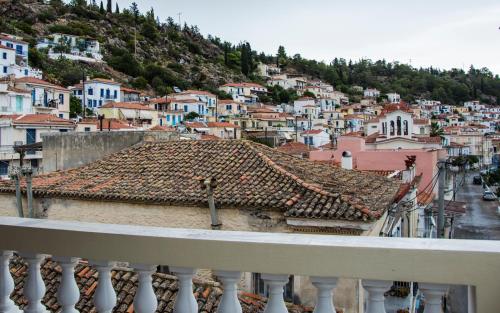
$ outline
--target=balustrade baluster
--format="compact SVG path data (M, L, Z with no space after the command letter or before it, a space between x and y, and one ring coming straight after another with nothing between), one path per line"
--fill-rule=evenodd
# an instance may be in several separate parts
M178 277L179 281L179 288L176 299L173 313L198 313L198 305L196 300L193 294L193 286L192 279L195 273L195 269L191 268L177 267L170 267L171 272L172 272Z
M261 277L264 281L269 287L269 295L267 304L265 308L264 313L288 313L288 311L285 304L283 295L284 291L284 286L288 283L289 279L289 275L262 274Z
M311 281L313 285L317 288L317 301L316 306L313 313L335 313L335 310L333 302L333 296L332 294L333 290L336 286L337 282L337 278L319 277L311 277Z
M61 283L60 284L57 293L57 298L58 302L61 306L61 312L64 313L79 313L75 308L75 306L78 301L80 297L80 293L75 279L74 272L75 267L80 259L72 257L54 257L53 260L59 263L62 269Z
M419 288L425 298L425 304L424 313L443 313L442 306L442 300L446 293L448 289L448 285L438 284L434 284L423 283L419 284Z
M136 264L132 266L138 274L139 276L138 288L135 295L134 300L134 311L138 313L155 313L158 303L152 284L152 275L156 270L156 265L150 265Z
M98 313L111 313L116 304L117 299L115 291L112 284L111 275L111 269L115 266L115 262L107 261L96 261L91 263L96 269L98 272L98 282L96 290L94 294L94 304Z
M13 254L12 251L1 251L0 270L0 312L11 313L18 313L21 311L10 298L10 296L14 289L14 281L10 272L9 268L10 260Z
M385 300L384 293L389 290L393 282L389 281L371 280L363 280L362 284L364 288L368 291L368 295L366 313L386 313L385 306Z
M47 256L42 254L23 254L22 256L28 264L28 272L27 279L24 285L24 294L28 301L28 303L24 310L25 313L43 313L48 312L45 307L41 302L45 294L46 289L41 273L40 267L42 262Z
M237 290L237 285L241 277L241 272L225 271L216 271L215 274L221 281L223 284L224 294L223 292L222 298L218 307L217 313L242 313L242 308L240 303L238 299Z

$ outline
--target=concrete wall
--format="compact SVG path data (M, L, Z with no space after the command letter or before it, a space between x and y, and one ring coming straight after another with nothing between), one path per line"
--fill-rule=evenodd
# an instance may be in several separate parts
M173 140L178 139L178 134L171 132L128 131L118 132L112 132L105 131L101 132L68 133L42 134L43 150L43 159L44 173L47 173L58 170L64 170L79 167L90 163L100 159L108 155L146 140Z

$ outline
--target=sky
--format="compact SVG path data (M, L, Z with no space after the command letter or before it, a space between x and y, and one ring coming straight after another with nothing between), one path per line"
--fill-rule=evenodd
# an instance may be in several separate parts
M236 44L247 40L255 51L275 54L279 45L284 45L288 55L299 54L303 57L328 62L336 57L355 60L366 58L374 60L381 59L425 67L431 66L443 69L458 68L468 69L471 64L478 68L487 67L496 74L500 74L500 0L417 0L351 0L347 1L329 0L253 0L249 1L231 0L135 0L143 13L152 7L162 22L171 15L177 22L180 14L181 24L198 25L203 35L211 34ZM120 8L129 7L132 0L117 0Z

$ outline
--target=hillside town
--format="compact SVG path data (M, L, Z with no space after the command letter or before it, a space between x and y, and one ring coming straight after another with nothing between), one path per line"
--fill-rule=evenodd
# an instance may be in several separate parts
M409 100L394 90L382 91L370 85L352 85L356 98L311 74L301 73L272 62L255 64L255 78L224 82L214 88L168 86L163 95L150 88L138 88L125 79L82 72L80 82L65 86L52 75L29 65L30 51L46 55L49 59L102 66L108 66L98 38L55 32L37 39L34 46L18 35L0 33L0 237L7 238L11 227L20 238L29 238L21 224L6 217L35 218L51 224L33 224L34 229L48 226L46 250L30 251L38 240L23 245L27 253L22 253L4 239L0 240L0 310L15 313L18 306L28 312L186 312L220 312L410 313L472 312L446 309L457 298L469 298L469 308L483 289L461 281L474 277L472 273L437 275L426 265L406 263L405 275L395 274L401 267L380 261L393 253L395 261L417 256L405 251L413 248L411 239L463 239L460 220L483 202L498 204L500 177L500 106L479 98L452 105L431 97ZM329 263L344 254L366 260L373 256L374 273L362 272L356 265L344 275L324 276L327 270L313 265ZM115 235L130 238L128 250L136 249L138 256L125 260L108 258L111 253L124 257ZM80 243L91 234L98 234L77 250L55 248L65 237ZM152 248L153 242L178 251L181 257L169 257L173 264L161 263L168 257ZM242 246L222 253L221 247L230 246L233 233L243 236ZM354 237L353 246L337 243L328 250L329 238L349 238ZM394 252L379 242L365 240L389 238L398 240ZM289 101L276 101L271 95L276 87L290 95ZM497 304L478 297L479 312L486 312ZM281 251L286 255L307 255L305 259L288 261L269 251ZM480 185L479 195L464 194L464 185ZM294 270L311 261L310 268L285 275L285 271ZM485 289L498 290L485 274ZM500 253L496 254L482 264L494 265ZM456 253L457 264L471 261ZM434 246L428 245L429 260L442 258L430 254ZM419 281L411 267L427 278ZM224 243L211 249L211 240ZM270 273L263 271L269 258ZM88 258L79 254L93 249ZM325 238L317 246L313 238ZM300 253L292 249L300 244Z

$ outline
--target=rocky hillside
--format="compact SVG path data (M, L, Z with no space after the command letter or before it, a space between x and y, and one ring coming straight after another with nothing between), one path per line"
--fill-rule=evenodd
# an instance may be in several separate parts
M159 23L153 11L142 14L133 7L117 11L114 2L111 13L96 4L87 5L85 1L71 1L70 5L58 0L44 1L24 0L0 0L0 31L23 36L33 47L37 38L57 32L91 37L99 39L106 64L97 65L79 64L74 62L49 60L46 54L30 49L30 62L33 66L43 69L46 79L66 85L78 82L83 75L97 76L116 79L132 86L151 90L158 94L169 92L172 85L182 88L192 87L212 89L224 82L246 80L238 67L230 67L225 64L224 51L216 44L201 35L196 27L189 27L185 25L182 29L170 19L165 23Z

